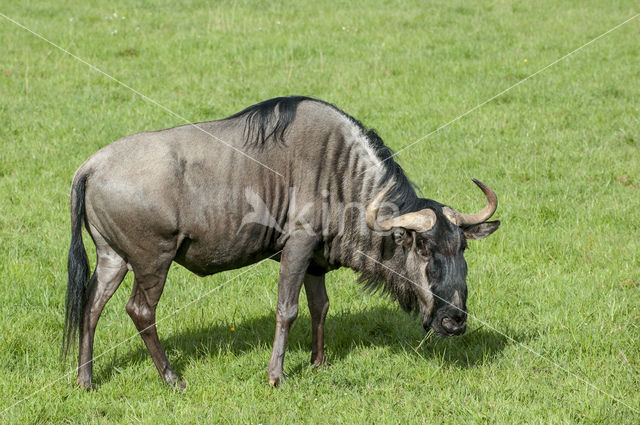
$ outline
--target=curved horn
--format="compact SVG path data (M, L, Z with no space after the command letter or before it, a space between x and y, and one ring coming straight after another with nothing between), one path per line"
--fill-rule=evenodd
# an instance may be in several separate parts
M477 179L473 178L473 182L483 191L487 200L486 206L480 211L474 214L467 214L461 213L449 207L444 207L443 210L448 219L453 223L459 226L469 226L481 223L486 221L493 215L497 208L498 202L495 192L489 187Z
M378 212L384 198L393 185L389 185L377 194L367 207L365 216L366 222L369 228L374 231L388 231L395 227L401 227L410 230L414 230L420 232L424 232L429 230L436 224L436 216L434 211L430 209L425 209L415 212L408 213L403 215L385 220L381 222L377 222Z
M377 219L378 211L382 202L382 201L393 185L389 185L379 192L375 197L369 204L366 209L365 218L367 225L370 229L375 231L381 229L377 224ZM390 229L382 229L385 231Z

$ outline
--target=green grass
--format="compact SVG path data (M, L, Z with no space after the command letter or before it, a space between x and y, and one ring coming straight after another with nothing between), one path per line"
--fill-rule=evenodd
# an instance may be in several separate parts
M491 185L499 195L500 231L468 250L470 330L463 337L423 341L420 325L389 300L362 292L350 270L333 271L327 279L331 304L325 344L332 366L318 370L309 366L310 322L304 299L288 345L285 384L276 391L265 384L274 326L277 264L266 262L173 316L171 312L237 275L236 271L201 279L176 266L170 273L158 312L160 337L174 365L189 387L181 393L164 387L139 336L132 339L95 361L96 392L86 393L75 386L75 372L45 388L75 366L75 362L59 363L69 236L68 193L72 173L92 152L125 134L183 124L178 119L8 21L0 17L0 386L0 410L46 387L2 414L2 423L351 423L638 423L638 413L555 366L554 362L636 409L640 409L640 100L640 19L636 19L397 156L398 161L426 195L468 212L483 204L469 177L476 177ZM258 101L278 95L305 94L329 100L377 130L396 151L639 12L636 1L542 2L435 2L361 1L339 6L323 2L172 2L112 2L108 7L72 0L55 2L0 2L0 11L193 122L221 118ZM96 356L136 333L124 309L131 287L130 275L106 308L96 333Z

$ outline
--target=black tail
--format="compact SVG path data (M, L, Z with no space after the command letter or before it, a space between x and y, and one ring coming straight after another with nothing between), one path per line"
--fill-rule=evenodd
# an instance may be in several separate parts
M85 292L90 272L88 260L82 237L82 227L85 217L85 191L86 175L81 177L72 184L71 197L71 240L68 258L68 281L66 297L66 308L62 352L63 359L67 354L71 343L75 341L82 321Z

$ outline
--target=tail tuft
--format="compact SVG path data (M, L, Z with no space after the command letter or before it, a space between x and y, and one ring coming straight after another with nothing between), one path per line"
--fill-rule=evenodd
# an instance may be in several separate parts
M72 183L71 198L71 240L68 258L68 280L66 298L66 307L62 351L63 360L68 353L71 343L76 340L83 316L83 306L86 288L89 280L90 270L87 256L82 237L82 226L85 219L85 188L87 176L85 175Z

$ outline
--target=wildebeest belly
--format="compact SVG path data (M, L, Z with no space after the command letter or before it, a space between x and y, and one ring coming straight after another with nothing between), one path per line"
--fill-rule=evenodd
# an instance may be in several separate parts
M229 252L219 256L214 255L219 252L217 249L213 250L204 244L196 242L190 239L185 239L179 249L174 261L196 274L203 276L214 274L223 271L230 270L253 264L262 260L270 257L275 260L279 260L279 255L274 255L278 251L266 250L258 250L250 253L244 252L240 255L234 256Z
M200 276L208 275L249 265L270 257L275 260L279 260L278 247L278 242L260 237L261 231L256 232L248 228L247 231L232 235L221 232L189 237L185 237L178 249L174 261Z

